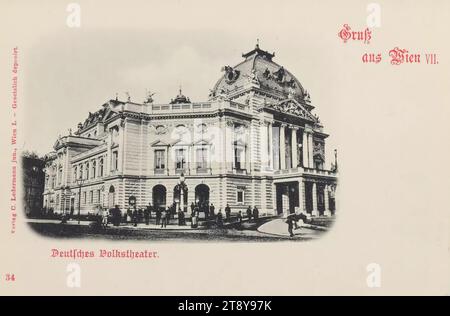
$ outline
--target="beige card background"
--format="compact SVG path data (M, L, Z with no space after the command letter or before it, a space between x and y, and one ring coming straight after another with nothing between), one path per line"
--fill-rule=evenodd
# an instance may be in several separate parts
M446 295L450 294L449 261L449 131L449 55L450 3L446 1L377 1L381 6L381 27L374 30L372 44L352 43L343 44L336 35L345 22L357 30L365 29L367 1L164 1L75 1L81 5L81 29L70 29L66 24L68 1L3 1L0 5L1 164L0 221L0 294L91 295L97 294L172 295L333 295L429 294ZM79 89L84 78L74 78L70 89L58 81L68 82L65 72L55 68L51 60L58 60L60 50L71 41L106 34L117 34L118 46L125 47L127 35L137 34L155 45L177 49L177 45L163 40L166 36L186 39L182 44L197 58L217 53L219 57L206 60L204 69L211 72L199 79L182 77L190 71L182 57L179 61L180 73L170 86L158 86L158 80L150 82L165 97L176 90L180 81L205 99L209 90L220 75L220 66L239 62L241 53L251 49L259 37L263 49L277 52L276 60L294 73L308 90L327 131L331 134L328 149L338 148L340 168L338 219L333 229L321 239L310 242L250 243L112 241L81 239L59 240L40 237L28 229L19 210L17 233L10 234L11 143L11 72L13 47L19 46L19 150L45 144L42 139L54 141L58 134L47 134L45 126L73 112L61 96L71 89ZM156 260L97 259L79 260L51 259L51 248L96 250L100 248L149 249L159 251L160 258ZM387 52L397 45L413 52L437 54L439 65L418 64L393 66L388 63ZM108 87L93 65L91 76L98 79L98 86L82 87L85 94L96 98L80 105L82 113L93 110L120 88L112 86L107 96ZM77 262L81 268L81 288L68 288L66 267L69 262ZM369 288L366 283L368 263L378 263L381 267L381 288ZM36 90L41 85L55 85L55 94L39 100L30 99L35 91L26 91L29 81ZM382 52L384 59L379 65L362 64L361 55L366 52ZM17 281L8 283L3 280L6 273L14 273ZM103 56L95 55L85 61L94 65ZM65 117L67 129L79 122ZM43 57L48 64L39 63L40 53L54 51ZM210 47L206 53L199 47Z

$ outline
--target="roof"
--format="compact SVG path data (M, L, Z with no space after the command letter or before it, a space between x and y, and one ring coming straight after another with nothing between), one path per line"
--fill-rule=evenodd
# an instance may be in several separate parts
M261 49L257 43L255 48L249 52L241 55L246 59L234 67L225 66L221 69L224 73L215 85L211 93L211 97L221 94L226 94L242 86L250 81L258 84L260 88L274 93L280 96L280 99L284 99L290 96L303 103L308 101L309 95L304 89L299 81L293 74L283 67L273 61L275 53L270 53Z

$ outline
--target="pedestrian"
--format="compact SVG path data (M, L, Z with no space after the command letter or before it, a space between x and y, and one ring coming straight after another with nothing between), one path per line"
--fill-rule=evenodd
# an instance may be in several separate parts
M192 213L194 211L195 207L195 205L193 201L190 206L191 212Z
M158 207L156 210L156 225L160 225L161 218L162 214L161 213L161 209Z
M225 214L226 220L229 220L231 216L231 209L228 203L225 208Z
M120 225L121 217L121 212L118 205L115 205L115 208L112 210L114 211L113 216L113 224L114 226L118 226Z
M242 218L242 213L240 210L237 215L237 220L239 224L240 226L241 224L243 219Z
M256 220L258 220L259 216L259 211L256 205L255 204L253 211L253 218Z
M251 220L252 214L251 206L248 206L247 210L246 211L247 216L249 221Z
M192 215L193 216L195 216L195 214L200 212L200 208L198 204L197 204L194 209L194 211Z
M161 228L165 227L163 228L165 228L167 223L166 221L167 213L165 209L163 209L161 213Z
M150 216L149 213L150 215L149 207L148 207L144 210L144 214L145 224L148 225L149 225Z
M205 203L206 202L201 202L200 205L199 211L203 212L205 215L205 219L208 219L210 216L209 208L209 204Z
M191 228L197 228L198 226L198 211L193 211L195 212L191 213Z
M219 213L218 211L216 222L218 227L222 227L223 225L223 218L222 214L221 209L219 209Z
M135 207L132 214L132 216L133 226L136 227L137 227L138 219L138 211Z
M132 213L133 213L131 209L129 207L127 210L127 218L126 222L129 223L131 223L132 219Z
M209 211L211 218L213 218L214 220L215 214L215 207L212 202L209 209Z
M153 210L153 207L151 203L150 202L148 206L147 207L147 208L149 215L149 219L151 219L151 215Z
M103 228L106 228L108 225L108 217L109 213L107 208L104 208L102 212L102 224Z
M173 207L169 208L166 211L166 225L169 225L170 223L172 208Z
M286 222L288 225L288 230L290 237L294 237L293 230L293 220L289 217L288 217Z
M184 225L183 220L184 222L184 212L180 209L182 208L179 208L178 213L178 224L179 226L183 226Z

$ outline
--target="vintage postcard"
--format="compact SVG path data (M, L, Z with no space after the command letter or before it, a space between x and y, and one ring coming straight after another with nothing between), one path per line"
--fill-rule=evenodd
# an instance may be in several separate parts
M1 120L1 167L0 294L5 295L335 295L446 295L450 294L449 173L449 50L448 38L450 5L447 1L277 1L86 1L21 1L3 1L0 5Z

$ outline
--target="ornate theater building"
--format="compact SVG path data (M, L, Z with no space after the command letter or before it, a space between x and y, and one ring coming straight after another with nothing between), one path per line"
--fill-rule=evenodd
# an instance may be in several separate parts
M274 55L257 47L244 55L242 62L233 67L223 66L223 73L211 91L207 102L192 102L180 92L170 103L155 104L150 93L143 103L113 99L102 105L98 111L91 113L75 132L58 138L46 164L45 175L44 208L60 213L67 212L95 213L100 207L112 207L117 204L122 210L128 208L131 200L141 209L150 203L154 206L166 207L174 203L188 211L191 202L208 202L223 210L228 203L233 212L243 211L249 206L257 206L262 214L277 214L302 211L314 216L329 216L335 213L335 195L337 180L337 162L332 163L328 171L325 166L325 141L328 136L317 116L311 114L314 109L308 93L290 72L273 61Z

